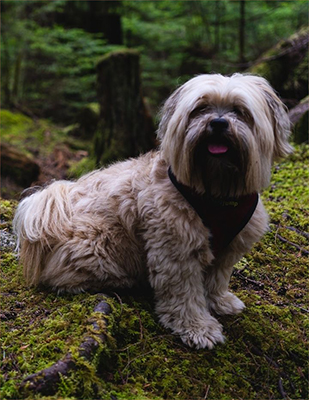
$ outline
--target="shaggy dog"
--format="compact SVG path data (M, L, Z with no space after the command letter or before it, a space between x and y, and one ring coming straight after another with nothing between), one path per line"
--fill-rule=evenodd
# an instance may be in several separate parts
M159 150L89 173L75 182L58 181L22 200L17 210L14 222L20 245L20 255L26 278L30 284L44 284L60 291L79 292L85 290L101 291L107 288L129 287L141 280L147 279L154 290L157 313L162 324L189 345L199 348L212 348L214 344L224 341L221 325L212 314L236 314L244 308L243 302L227 290L233 266L267 230L268 218L258 193L269 184L273 161L290 153L291 149L288 142L290 124L285 108L268 83L261 77L237 74L230 77L215 74L197 76L176 90L166 102L162 110L158 136L161 143Z

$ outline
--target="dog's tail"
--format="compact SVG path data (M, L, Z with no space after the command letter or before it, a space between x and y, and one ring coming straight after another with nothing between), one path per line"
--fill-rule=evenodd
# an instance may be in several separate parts
M43 264L46 254L57 242L66 240L71 229L72 206L69 196L69 189L72 182L62 181L57 181L41 191L35 193L21 201L16 211L13 223L13 228L17 236L17 245L19 249L20 259L23 264L24 272L25 277L28 283L34 285L38 283L44 266Z

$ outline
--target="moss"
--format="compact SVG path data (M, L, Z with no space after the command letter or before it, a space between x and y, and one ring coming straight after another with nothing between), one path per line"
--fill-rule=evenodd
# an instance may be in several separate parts
M14 214L16 208L18 203L17 201L11 200L12 201L0 199L0 205L1 229L7 228L11 228L12 226L12 221Z
M138 50L119 47L118 48L116 47L115 49L111 48L111 50L101 57L97 64L98 66L103 62L107 62L105 61L111 58L115 58L129 55L132 56L138 57L139 56L139 52L137 51Z
M46 156L51 153L52 153L56 145L66 144L73 149L87 149L90 147L89 142L80 139L72 138L68 135L72 127L60 127L53 124L50 121L41 119L37 120L32 119L20 113L3 109L0 111L1 133L3 141L8 143L15 147L26 155L30 157L39 152L41 156Z
M43 290L28 288L25 284L17 258L14 253L3 251L1 265L1 336L2 340L1 393L1 399L12 399L25 398L18 390L18 385L25 377L48 367L60 359L69 352L76 353L85 335L91 334L91 321L96 315L93 310L98 298L94 295L65 295L59 296L55 293L50 293ZM86 386L92 382L90 376L95 369L95 365L89 365L84 361L76 356L76 361L80 367L79 374L84 373L84 379L79 378L85 388L83 392L87 393ZM71 390L67 378L64 378L59 388L61 397L68 395ZM5 214L7 218L11 211L7 201L2 201L9 211ZM74 385L75 391L77 385L74 379ZM33 394L29 394L29 398L32 398Z
M6 253L3 259L2 276L2 324L3 357L1 387L3 399L85 399L89 398L112 399L227 399L272 399L284 398L303 399L308 398L308 292L307 288L308 214L308 145L295 146L295 153L287 160L275 166L271 185L262 195L266 207L270 214L270 229L263 239L236 267L231 280L231 289L246 303L247 309L238 316L220 317L227 339L225 344L217 346L212 350L197 350L188 348L176 337L162 327L154 314L152 295L139 292L120 293L109 301L113 311L108 320L109 338L107 344L101 346L92 363L79 358L77 349L85 334L93 334L90 321L97 316L92 309L99 298L89 294L59 296L42 290L29 289L25 285L14 254ZM25 376L51 365L69 351L72 353L78 365L78 369L62 379L56 394L49 397L22 395L18 390L18 385Z
M49 131L50 127L46 120L34 120L18 112L13 112L4 109L0 111L0 115L2 139L6 142L16 147L26 155L32 158L32 149L35 148L42 147L42 143L46 146L50 143L50 133Z
M68 176L71 178L78 178L87 173L95 169L96 168L96 164L94 159L90 157L86 157L81 160L77 162L72 163L68 171Z

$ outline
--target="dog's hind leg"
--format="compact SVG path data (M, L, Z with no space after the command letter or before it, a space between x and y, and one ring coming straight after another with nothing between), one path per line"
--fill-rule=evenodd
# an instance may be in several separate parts
M83 215L80 219L74 218L74 234L65 241L59 242L46 256L44 269L42 273L40 282L57 290L70 292L87 291L98 291L108 289L130 287L136 282L139 276L140 268L140 262L139 249L137 244L134 245L120 225L108 225L104 219L98 220Z

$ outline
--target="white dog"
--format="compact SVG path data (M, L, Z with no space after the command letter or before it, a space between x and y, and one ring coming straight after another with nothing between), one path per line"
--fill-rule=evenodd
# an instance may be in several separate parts
M63 181L56 182L24 199L18 207L14 223L21 247L20 255L29 284L44 284L61 291L77 292L91 289L102 291L106 288L128 287L143 279L148 279L155 293L157 313L162 324L191 346L212 348L215 343L223 342L222 325L210 314L233 314L241 311L245 304L227 290L233 266L266 231L268 218L258 193L268 185L273 161L290 153L291 149L288 140L290 125L285 108L268 83L261 77L237 74L230 77L215 74L197 76L176 90L166 102L163 108L158 133L161 142L160 149L88 174L75 182Z

